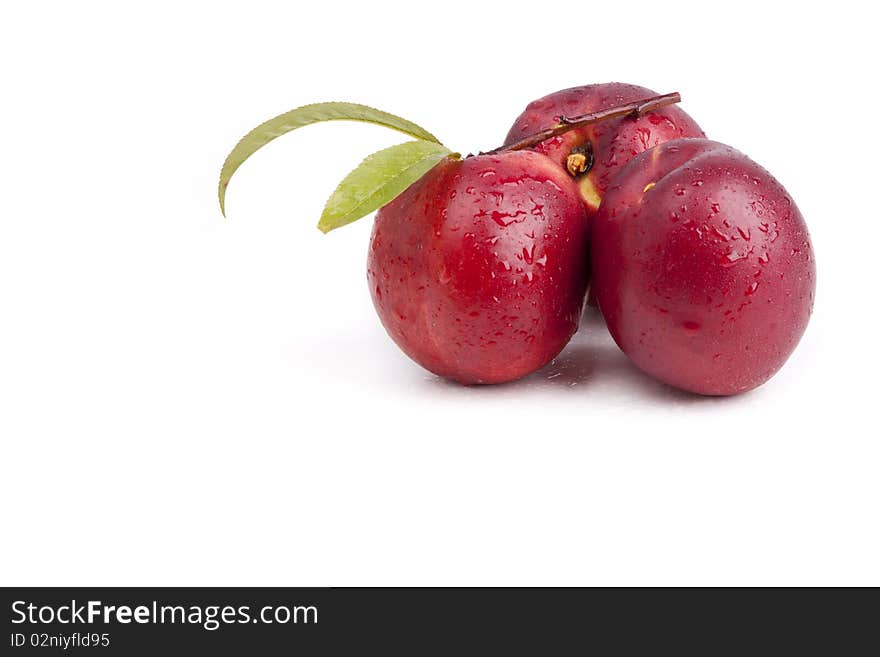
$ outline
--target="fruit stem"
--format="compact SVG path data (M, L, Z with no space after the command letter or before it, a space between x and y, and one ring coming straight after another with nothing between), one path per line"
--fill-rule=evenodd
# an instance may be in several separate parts
M485 154L492 154L529 148L551 138L565 133L571 130L615 118L638 117L655 110L681 101L681 95L677 92L635 101L622 105L574 117L559 116L558 125L531 135L511 144L499 147Z

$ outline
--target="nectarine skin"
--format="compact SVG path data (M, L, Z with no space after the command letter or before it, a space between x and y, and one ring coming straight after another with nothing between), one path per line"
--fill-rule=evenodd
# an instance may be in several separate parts
M575 129L540 143L534 150L546 155L564 168L571 153L589 143L592 149L592 169L576 177L584 201L590 213L598 209L601 199L617 171L638 153L675 138L706 136L695 121L676 105L664 107L636 118L618 118ZM529 135L556 125L560 116L573 117L606 109L655 96L655 92L643 87L621 83L606 83L576 87L559 91L531 102L514 123L506 137L505 144L511 144Z
M444 160L376 214L368 257L368 280L375 307L387 332L406 354L427 369L439 375L465 384L506 382L523 376L546 364L560 352L577 328L587 281L588 220L572 178L546 157L534 152L522 151Z
M679 139L640 154L621 169L606 194L592 228L593 290L613 338L638 367L660 380L685 390L706 395L731 395L758 387L776 373L797 346L811 315L815 291L815 265L811 243L803 217L785 189L767 171L731 147L704 139Z

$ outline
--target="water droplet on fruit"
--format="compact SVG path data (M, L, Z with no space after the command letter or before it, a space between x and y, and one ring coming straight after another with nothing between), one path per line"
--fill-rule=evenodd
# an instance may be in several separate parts
M705 181L701 180L696 180L692 182L691 185L695 187L699 187L703 185Z
M693 332L698 331L701 327L700 323L693 321L685 321L681 324L686 331Z
M759 282L758 281L754 281L747 289L745 293L747 296L751 296L755 293L759 286Z
M545 254L539 258L535 260L535 264L539 265L543 267L546 266L547 260L547 255Z
M716 227L713 227L712 230L715 235L725 242L730 240L729 239L727 235L726 235Z
M529 251L524 247L522 251L522 259L528 264L533 264L534 259L535 245L533 245Z
M714 214L718 214L720 211L720 205L717 203L712 203L711 205L711 209Z
M686 192L685 193L685 189L681 187L677 187L676 189L675 187L674 193L679 196L684 196Z
M751 237L750 229L746 228L745 231L742 227L737 227L737 229L739 233L742 237L745 240L750 241Z
M491 213L492 220L502 227L506 227L512 224L521 222L525 219L526 215L525 211L519 210L512 214L498 211L496 210Z
M767 210L761 201L754 201L749 204L749 207L754 213L759 218L764 216Z
M742 252L734 250L722 257L721 264L726 267L732 266L746 258L748 254L746 252Z
M758 256L758 261L761 265L765 265L769 263L770 259L769 252L765 252L764 254Z

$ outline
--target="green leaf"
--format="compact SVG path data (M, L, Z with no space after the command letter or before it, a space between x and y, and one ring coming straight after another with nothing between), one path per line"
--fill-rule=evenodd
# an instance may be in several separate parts
M451 151L440 144L424 141L413 141L400 144L377 152L369 156L341 182L327 202L318 225L319 229L325 233L354 221L383 206L395 198L446 156L452 155Z
M439 144L439 140L433 135L416 124L397 116L365 105L343 102L326 102L306 105L282 114L259 125L242 138L226 158L221 171L218 193L221 210L225 217L225 194L231 177L243 162L260 148L277 137L304 126L323 121L348 120L372 123L394 129L422 140Z

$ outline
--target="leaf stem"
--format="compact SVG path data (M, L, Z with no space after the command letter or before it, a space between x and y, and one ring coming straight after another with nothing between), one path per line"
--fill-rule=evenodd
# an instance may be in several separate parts
M622 105L574 117L560 116L556 126L525 137L511 144L499 147L484 154L489 154L526 149L536 145L548 139L565 133L571 130L615 118L636 118L650 112L681 101L681 95L677 92L635 101Z

